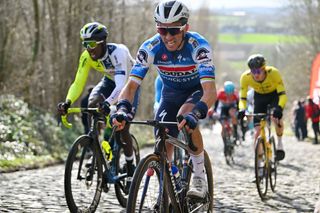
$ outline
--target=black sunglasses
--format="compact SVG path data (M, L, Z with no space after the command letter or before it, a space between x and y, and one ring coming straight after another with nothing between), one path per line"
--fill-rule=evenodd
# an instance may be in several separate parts
M181 33L182 30L184 30L186 25L182 25L184 26L177 26L167 27L157 26L157 31L160 35L164 36L168 33L173 36L178 34Z
M251 69L251 73L255 75L255 74L259 74L258 75L262 73L262 69L258 68L259 69Z

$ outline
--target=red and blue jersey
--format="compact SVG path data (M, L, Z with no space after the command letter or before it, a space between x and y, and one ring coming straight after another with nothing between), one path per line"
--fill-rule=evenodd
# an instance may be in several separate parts
M151 65L155 66L162 80L164 87L176 90L187 90L199 87L201 82L214 81L215 77L215 68L213 62L212 49L206 39L196 32L187 32L185 36L185 43L181 49L173 52L168 51L163 43L159 34L157 34L143 43L138 51L136 62L131 71L130 79L140 84L148 71Z

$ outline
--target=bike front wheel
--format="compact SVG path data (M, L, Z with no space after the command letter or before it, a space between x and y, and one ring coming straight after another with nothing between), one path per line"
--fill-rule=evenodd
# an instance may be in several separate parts
M269 159L269 170L270 186L272 191L275 192L277 177L277 164L278 162L276 160L276 149L275 140L273 136L272 136L269 141L269 142L271 146L272 156L271 154L271 159Z
M204 212L211 213L213 209L214 188L212 165L208 154L204 149L204 165L206 181L207 185L208 193L205 199L200 203L198 201L194 201L190 199L187 203L187 205L184 205L184 212L193 212L199 205L203 205L202 209L201 207L201 212ZM187 191L189 190L191 179L193 167L192 162L190 159L188 163L189 164L188 168L187 177L187 185L185 191L181 192L183 193L182 195L184 199L186 196Z
M256 180L255 180L259 196L263 201L266 197L268 185L268 169L266 163L266 153L267 153L264 141L260 136L257 140L256 146L255 149L255 176Z
M161 165L159 156L155 154L151 154L141 159L135 172L129 194L126 213L145 212L156 212L165 213L169 212L169 207L168 196L165 188L162 184L162 175L160 175Z
M102 189L102 166L101 162L97 157L97 150L93 143L93 139L86 135L82 135L74 143L71 148L67 159L65 169L64 184L66 201L69 208L70 212L94 212L98 205L100 200Z

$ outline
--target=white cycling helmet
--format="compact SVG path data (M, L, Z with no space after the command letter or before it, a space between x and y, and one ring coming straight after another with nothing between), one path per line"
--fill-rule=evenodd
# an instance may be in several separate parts
M189 16L189 9L181 2L177 0L164 0L159 3L155 10L154 15L155 21L158 23L168 24L173 23L179 21L181 21L183 25L187 23Z

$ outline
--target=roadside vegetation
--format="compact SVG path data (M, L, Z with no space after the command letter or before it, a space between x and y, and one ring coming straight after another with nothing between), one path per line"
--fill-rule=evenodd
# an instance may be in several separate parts
M58 126L57 121L52 114L31 106L22 100L12 95L2 95L0 98L0 109L1 113L0 120L0 172L11 171L22 169L26 169L43 166L59 162L65 160L67 151L73 141L81 131L79 125L74 125L73 130L67 130Z

